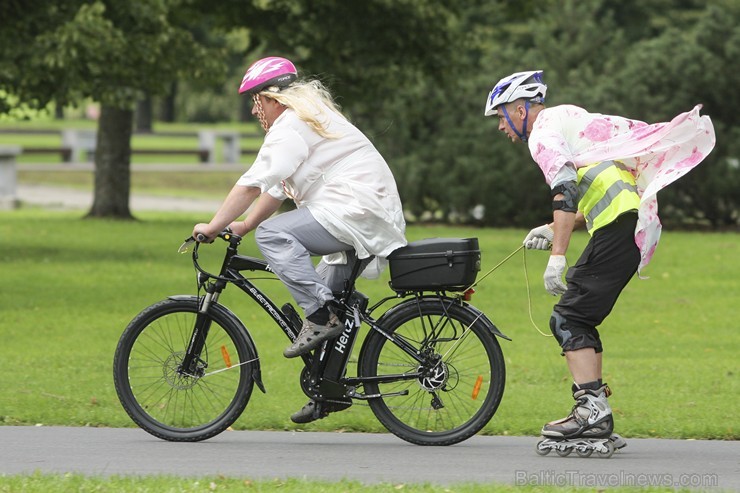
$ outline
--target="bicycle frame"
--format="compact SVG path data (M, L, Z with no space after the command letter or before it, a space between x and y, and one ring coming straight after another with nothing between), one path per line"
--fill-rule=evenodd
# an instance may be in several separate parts
M348 360L351 354L362 322L366 323L374 330L380 331L383 335L421 363L422 359L410 345L395 336L386 334L366 311L369 301L367 297L354 289L354 280L359 272L359 263L355 268L338 300L344 312L343 319L345 330L336 340L323 345L315 352L316 358L310 354L302 355L305 365L309 370L309 385L319 385L317 398L333 398L345 396L348 385L358 385L368 381L387 382L418 378L418 372L365 378L360 377L348 378L344 377ZM222 276L249 296L276 322L291 341L295 340L299 331L288 319L284 313L256 286L239 271L243 270L272 272L265 260L235 254L229 263ZM354 398L368 398L355 393Z
M355 290L354 283L360 272L361 263L357 261L349 278L345 282L344 289L337 299L345 328L344 332L333 341L328 341L311 354L302 355L310 397L321 400L345 397L366 400L382 396L359 394L355 387L368 383L384 383L422 378L422 371L383 375L349 377L345 375L348 361L356 341L361 323L366 323L371 330L375 330L418 362L420 367L427 362L424 356L402 338L386 332L369 313L390 299L414 296L409 302L425 300L431 297L443 303L459 303L460 299L446 296L440 293L433 294L421 292L399 292L394 296L385 298L368 310L369 298ZM197 247L193 253L194 264L200 273L199 282L206 292L202 299L191 342L181 366L185 371L192 372L208 332L210 321L205 315L229 283L236 286L253 300L268 314L290 340L294 342L301 328L293 322L290 314L286 314L248 278L241 274L241 270L273 272L266 260L237 254L237 247L241 239L237 236L226 234L222 236L229 244L218 276L207 273L197 264ZM490 326L493 333L508 339L494 326ZM260 381L258 386L264 391Z
M338 300L343 310L344 332L333 341L323 345L315 352L316 360L310 355L304 355L304 361L309 371L309 385L320 384L318 398L344 397L348 385L354 386L371 381L382 383L419 378L421 373L415 372L369 377L345 377L346 366L353 349L362 322L368 324L371 329L379 332L421 364L425 360L416 350L402 339L386 333L367 312L369 298L354 289L354 281L359 273L359 262L354 268ZM226 277L259 304L278 324L292 341L297 337L297 331L293 331L290 323L286 323L286 317L257 287L237 270L259 270L270 271L269 265L262 260L253 257L234 256L230 265L236 268L226 269ZM363 399L369 398L354 392L353 397ZM392 298L402 297L398 295Z

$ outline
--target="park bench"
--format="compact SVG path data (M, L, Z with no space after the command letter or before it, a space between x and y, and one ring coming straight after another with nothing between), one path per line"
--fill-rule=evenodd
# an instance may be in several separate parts
M209 163L210 153L209 149L131 149L132 154L169 155L194 155L198 157L200 163ZM71 147L22 147L22 154L49 154L56 153L60 154L62 161L68 163L72 161L72 157L73 151ZM94 154L90 151L88 158L91 162Z
M63 162L71 162L72 158L72 148L64 146L65 147L22 147L22 154L60 154L61 158Z
M16 158L21 152L20 146L10 146L0 145L0 209L14 209L18 206L19 202L17 198L17 181Z
M251 133L242 135L238 132L233 130L219 130L208 129L195 132L162 132L171 137L186 137L197 136L198 140L197 148L135 148L131 151L133 155L193 155L197 157L200 163L209 164L213 163L217 155L216 151L219 144L221 149L220 158L224 163L238 163L242 155L256 155L259 149L253 148L242 149L239 140L243 137L250 139L261 139L264 135ZM26 154L59 154L64 163L93 162L96 143L96 131L88 129L63 129L61 133L61 146L39 146L23 147L22 152ZM28 133L49 134L49 130L6 130L1 133ZM252 140L249 145L254 145Z
M206 149L194 149L132 149L132 154L168 155L197 155L200 163L208 163L210 158L210 150Z

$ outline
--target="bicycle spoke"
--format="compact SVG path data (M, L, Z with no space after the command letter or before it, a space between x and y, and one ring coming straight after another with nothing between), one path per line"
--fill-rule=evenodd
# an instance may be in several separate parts
M368 375L376 376L397 374L404 371L419 373L420 377L408 380L365 385L369 394L377 393L384 397L371 400L370 405L376 415L392 432L413 443L455 443L472 435L485 425L495 411L503 391L503 359L497 343L480 319L483 315L448 300L441 301L423 300L408 303L404 310L397 310L392 317L378 322L396 338L409 342L421 357L418 362L392 342L379 336L374 339L368 360L363 366Z
M250 366L257 361L257 357L241 358L250 354L241 340L235 338L239 329L217 319L212 320L200 354L196 356L187 374L180 368L192 336L198 305L195 300L167 300L149 308L154 315L149 318L147 310L128 327L117 350L115 378L116 387L124 407L139 425L151 433L172 440L197 440L212 436L231 424L245 406L253 385Z

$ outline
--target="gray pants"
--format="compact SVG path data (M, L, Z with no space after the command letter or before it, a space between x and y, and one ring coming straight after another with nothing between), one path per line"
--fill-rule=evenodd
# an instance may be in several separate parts
M345 281L350 275L356 259L356 254L353 247L338 240L316 221L307 208L302 208L281 214L262 222L255 232L255 240L263 256L280 280L284 283L296 302L304 311L305 316L309 316L324 305L326 301L334 299L332 291L341 291ZM331 254L346 251L348 260L345 265L327 264L322 260L315 268L311 257Z

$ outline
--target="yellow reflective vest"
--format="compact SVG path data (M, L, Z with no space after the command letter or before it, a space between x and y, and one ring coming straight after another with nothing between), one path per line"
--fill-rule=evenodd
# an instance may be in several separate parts
M640 202L640 196L638 195L634 177L630 171L620 163L616 161L605 161L600 163L579 168L577 172L577 182L579 193L578 209L584 214L588 231L590 236L597 230L611 223L620 215L629 211L638 209Z

